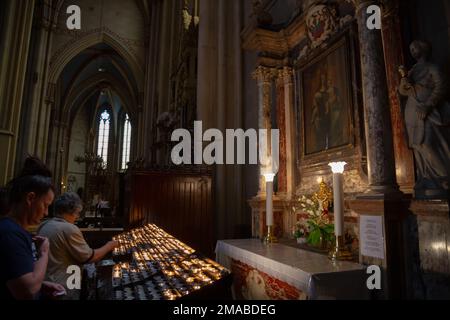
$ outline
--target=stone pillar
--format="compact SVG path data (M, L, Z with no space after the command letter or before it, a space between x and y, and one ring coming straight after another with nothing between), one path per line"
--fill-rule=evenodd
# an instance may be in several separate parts
M382 290L374 293L381 298L401 298L405 296L405 262L404 257L405 247L403 241L404 220L407 211L401 200L402 196L396 181L396 177L389 96L386 73L381 30L371 30L366 27L369 16L366 9L371 5L380 5L380 1L356 0L359 32L365 127L367 153L369 186L367 192L356 199L347 201L350 208L359 215L360 231L360 263L367 265L379 265L382 270ZM381 218L380 233L376 237L368 232L368 228L361 223L362 217L377 216ZM362 247L371 246L375 243L382 254L376 254L369 250L363 250ZM365 238L372 237L366 245Z
M390 105L390 109L392 124L396 171L396 177L402 191L406 193L412 193L415 182L415 176L414 161L412 153L407 144L406 135L406 131L400 103L400 98L398 92L398 88L400 81L398 70L398 66L405 64L402 46L403 41L399 17L399 5L398 0L385 0L383 9L382 32L385 61L386 61L386 71Z
M13 176L16 153L17 140L19 135L19 129L24 86L33 16L35 0L25 1L17 1L7 0L3 6L6 9L4 15L5 20L3 25L4 29L1 33L2 39L0 39L3 49L0 53L0 123L0 159L0 186L9 181Z
M271 129L271 114L272 92L272 88L273 70L270 68L262 66L258 66L253 74L253 78L257 80L258 90L258 123L259 129ZM265 194L265 182L264 177L259 176L259 190L258 195L261 196ZM268 136L268 141L270 144L270 136ZM261 166L260 171L261 173Z
M48 82L48 78L49 60L51 55L52 39L53 34L52 29L56 26L53 20L54 10L49 10L50 6L48 0L36 5L35 10L36 14L32 32L30 44L29 60L27 68L27 81L24 88L22 113L20 127L20 140L17 147L16 167L20 166L23 162L25 157L29 154L35 155L45 161L47 153L48 141L50 125L50 116L52 105L47 101L48 92L54 91L55 84Z
M218 70L217 66L218 62L217 41L218 33L217 5L216 1L204 0L200 0L200 15L198 49L198 75L197 98L197 117L203 121L203 129L213 127L216 103L214 100L217 96L217 86L212 84L217 83L218 74Z
M209 128L217 128L225 134L225 129L243 128L242 109L242 80L240 76L242 72L241 52L240 41L242 0L200 0L199 40L198 45L197 110L197 119L203 122L203 132ZM215 227L217 239L242 237L246 235L246 230L249 224L248 217L243 214L244 210L242 166L222 165L215 165L214 189L215 197Z
M366 142L367 150L368 171L369 189L367 193L368 196L382 197L387 197L400 194L396 179L394 152L392 138L392 130L389 107L389 96L387 87L387 83L383 50L382 35L380 30L371 30L367 28L367 21L370 16L367 12L367 8L371 5L380 5L379 1L365 0L357 0L357 13L359 34L364 110Z
M151 6L151 16L149 24L145 26L148 37L149 45L146 50L147 60L146 58L145 88L144 92L139 92L141 106L138 113L135 123L138 123L139 128L136 132L143 138L137 144L134 154L134 158L139 158L143 157L150 163L156 160L156 148L151 148L157 141L157 135L152 134L156 131L156 126L158 110L162 104L158 100L164 93L161 85L167 86L169 83L160 77L161 70L166 70L167 62L161 59L166 59L167 53L161 50L161 41L169 41L165 31L171 25L167 23L162 24L161 21L168 21L167 17L166 8L170 1L152 1ZM140 120L143 115L144 120Z

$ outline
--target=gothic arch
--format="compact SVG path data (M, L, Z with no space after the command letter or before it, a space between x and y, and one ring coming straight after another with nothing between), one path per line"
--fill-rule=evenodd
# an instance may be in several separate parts
M65 106L71 102L69 101L75 101L84 91L86 87L89 87L91 82L94 81L98 82L99 80L104 79L114 84L119 88L119 81L108 73L104 73L97 75L92 76L87 79L81 84L75 85L75 81L78 77L88 65L84 69L80 70L77 75L73 79L73 84L70 85L65 96L62 101L64 106L63 110L66 111ZM114 60L112 58L111 62L114 66L118 70L126 84L126 89L120 91L128 93L127 97L127 101L133 105L137 105L137 94L132 84L123 67ZM134 110L129 110L132 112Z
M137 102L135 98L128 92L123 90L117 80L113 76L109 75L103 75L99 76L95 76L90 78L81 85L73 89L70 94L67 98L65 103L63 107L62 113L66 116L65 122L70 124L70 120L71 111L75 108L79 108L83 106L86 102L94 93L95 89L99 84L104 83L108 85L119 97L123 103L123 107L126 109L130 116L130 118L134 118L137 112ZM75 106L75 103L81 95L82 95L87 91L93 91L85 97L78 106Z
M119 36L107 28L103 28L100 30L95 30L79 38L77 37L71 40L53 55L50 61L48 83L56 83L65 66L75 57L84 50L97 44L103 43L108 45L116 51L121 56L131 69L139 92L143 90L143 85L144 73L133 52L132 48L124 45L122 41L118 40Z

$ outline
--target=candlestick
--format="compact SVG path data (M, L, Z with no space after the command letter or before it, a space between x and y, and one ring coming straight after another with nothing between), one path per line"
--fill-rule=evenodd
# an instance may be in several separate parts
M344 227L344 204L343 181L343 176L344 168L347 162L334 162L329 164L333 173L333 179L334 223L334 227L336 240L336 244L329 254L329 258L333 260L350 260L353 258L351 253L345 248L343 233Z

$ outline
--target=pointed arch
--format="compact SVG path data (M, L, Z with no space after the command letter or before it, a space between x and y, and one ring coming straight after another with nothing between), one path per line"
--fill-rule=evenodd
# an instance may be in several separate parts
M108 45L116 51L124 60L130 68L135 79L134 79L139 91L143 91L144 76L144 72L141 66L138 62L135 54L132 53L132 49L127 47L119 40L115 40L120 37L107 28L102 28L101 31L87 34L81 37L77 37L70 41L53 55L50 61L49 77L48 80L51 83L56 83L64 68L68 63L80 53L86 49L95 45L103 43Z
M67 123L71 123L69 118L72 113L73 108L78 108L83 106L85 102L82 102L77 105L75 105L80 97L87 92L92 92L83 100L85 101L96 92L94 89L103 83L110 87L119 97L122 100L123 106L127 111L131 117L135 116L137 112L136 108L137 104L136 98L131 93L126 90L123 90L122 86L118 82L114 77L108 74L101 74L89 78L84 82L80 85L73 88L67 98L63 107L62 111L66 118Z

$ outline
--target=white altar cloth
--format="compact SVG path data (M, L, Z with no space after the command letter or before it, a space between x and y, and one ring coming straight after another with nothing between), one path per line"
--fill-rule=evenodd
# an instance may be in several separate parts
M327 256L277 243L266 245L257 239L241 239L237 240L221 240L216 243L216 258L218 262L230 269L232 259L242 262L279 280L287 283L307 294L308 299L367 299L369 294L366 283L368 277L363 266L357 263L344 261L332 262Z

